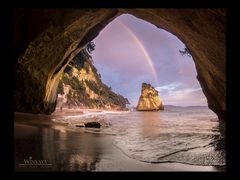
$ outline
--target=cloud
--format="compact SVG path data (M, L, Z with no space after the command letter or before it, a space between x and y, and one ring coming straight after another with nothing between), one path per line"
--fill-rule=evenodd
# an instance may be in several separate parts
M206 97L203 95L202 90L200 87L192 88L185 88L181 82L172 82L172 83L162 86L156 87L155 89L159 91L159 94L164 104L183 106L189 106L202 105L206 105L207 103Z
M207 103L206 97L203 95L202 90L201 88L186 88L188 89L176 90L168 90L161 94L161 98L164 99L162 100L168 104L183 106L189 106L202 105L206 105Z
M173 90L182 85L183 84L178 82L174 82L163 86L161 86L154 88L159 91L168 90Z

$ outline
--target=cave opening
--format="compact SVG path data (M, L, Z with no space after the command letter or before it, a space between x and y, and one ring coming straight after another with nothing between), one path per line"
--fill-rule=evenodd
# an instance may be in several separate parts
M108 89L122 95L128 99L130 104L129 108L136 108L141 93L141 86L143 82L150 83L158 91L160 96L163 101L164 105L177 106L207 106L207 100L203 93L200 85L196 78L197 74L195 65L191 55L185 44L175 36L163 29L157 28L152 24L129 14L124 14L117 17L106 26L95 39L92 40L94 47L90 53L85 51L85 58L90 60L95 72L87 72L86 63L84 63L83 53L79 53L78 58L75 57L65 69L58 87L58 92L57 109L64 108L74 108L87 106L98 108L92 104L99 104L102 98L97 89L97 81L102 81L108 86ZM80 97L77 93L73 93L74 89L70 85L68 78L77 78L81 84L87 88L86 92L80 89L87 97ZM91 104L85 100L87 98L91 99ZM112 106L106 103L105 109ZM95 75L100 77L96 82ZM72 67L76 63L73 71ZM86 78L80 77L86 75Z

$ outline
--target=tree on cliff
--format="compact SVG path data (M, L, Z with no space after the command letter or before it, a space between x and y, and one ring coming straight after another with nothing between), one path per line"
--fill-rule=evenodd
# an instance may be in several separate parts
M186 48L188 47L184 47L183 50L179 50L179 51L183 57L183 55L188 55L186 56L191 57L191 55L188 49Z
M86 46L86 50L89 54L93 53L91 52L95 50L95 46L94 42L89 42Z

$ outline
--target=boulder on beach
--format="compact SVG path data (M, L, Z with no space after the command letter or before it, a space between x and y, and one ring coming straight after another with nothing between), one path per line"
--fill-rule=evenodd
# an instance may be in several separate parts
M102 125L98 122L88 122L84 123L85 127L96 128L100 128L101 126Z
M85 127L96 128L100 128L101 126L102 125L98 122L85 122L87 123L79 124L75 125L75 127Z

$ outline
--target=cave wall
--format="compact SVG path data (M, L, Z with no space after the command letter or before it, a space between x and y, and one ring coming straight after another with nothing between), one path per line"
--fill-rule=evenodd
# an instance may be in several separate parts
M68 62L78 53L89 40L89 38L93 39L97 34L116 14L118 10L92 9L42 9L26 10L20 9L15 12L16 19L15 26L15 48L18 56L15 68L15 81L14 104L14 110L22 112L42 113L49 114L55 110L56 104L56 95L59 79ZM24 51L21 47L27 47ZM90 31L95 28L95 32Z
M28 10L24 9L16 9L15 16L15 47L17 56L16 71L15 104L15 111L42 113L50 113L54 111L56 100L56 89L59 77L66 65L85 44L95 38L101 30L111 21L116 17L124 13L128 13L147 21L176 35L189 49L194 60L197 72L197 78L208 101L208 106L218 115L219 119L225 119L226 105L226 69L225 24L225 9L158 9L153 9L32 9Z

